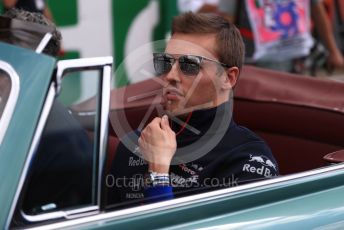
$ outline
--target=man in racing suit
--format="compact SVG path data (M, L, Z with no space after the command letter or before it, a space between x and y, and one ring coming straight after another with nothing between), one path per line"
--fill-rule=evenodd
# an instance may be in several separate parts
M237 82L241 69L244 57L244 45L240 34L236 27L221 17L210 14L185 13L174 18L172 26L172 37L168 42L164 53L153 53L153 62L156 73L164 81L163 96L164 115L153 119L142 131L138 130L129 134L121 140L109 174L106 178L108 200L110 204L129 206L133 204L157 201L229 187L274 177L278 175L278 166L269 148L262 139L246 128L237 125L232 118L232 91Z

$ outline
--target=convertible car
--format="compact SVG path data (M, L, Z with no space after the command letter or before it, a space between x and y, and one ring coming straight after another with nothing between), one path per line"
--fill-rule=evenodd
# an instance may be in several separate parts
M175 199L123 209L114 209L108 204L105 191L106 175L113 159L119 139L127 133L145 124L159 113L158 108L162 85L154 78L117 89L110 89L113 61L111 57L80 59L58 61L37 51L0 43L0 176L0 202L2 209L0 216L0 228L31 228L42 229L69 228L86 229L95 228L122 229L127 228L212 229L216 228L235 229L342 229L344 225L344 163L344 95L344 83L315 79L245 66L234 94L234 118L236 122L253 130L266 140L278 161L281 175L271 179ZM66 79L76 77L75 73L82 73L81 78L92 78L94 83L91 96L82 102L71 103L61 100L62 96L68 94L63 84Z

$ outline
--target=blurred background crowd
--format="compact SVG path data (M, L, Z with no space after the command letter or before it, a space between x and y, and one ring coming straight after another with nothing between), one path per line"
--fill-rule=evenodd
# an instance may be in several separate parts
M260 67L301 74L315 76L321 73L329 75L335 70L341 70L344 66L343 52L344 48L343 37L344 39L344 2L339 0L258 0L247 1L229 0L179 0L178 4L180 11L209 12L219 14L226 18L237 26L240 30L246 45L246 63L255 65Z
M138 0L133 5L124 0L105 0L99 1L81 0L1 0L0 7L0 14L13 6L31 11L41 12L46 16L54 21L62 32L63 40L60 58L65 59L83 57L105 56L109 55L114 57L116 69L123 64L126 77L116 78L115 86L121 86L147 78L147 76L138 74L133 69L131 60L126 58L129 54L148 43L168 38L172 17L186 11L201 12L220 14L238 27L244 39L246 47L246 63L251 65L309 76L322 77L337 80L344 80L344 1L340 0L167 0ZM83 85L81 79L74 78L70 84L82 90ZM154 52L154 44L145 49Z

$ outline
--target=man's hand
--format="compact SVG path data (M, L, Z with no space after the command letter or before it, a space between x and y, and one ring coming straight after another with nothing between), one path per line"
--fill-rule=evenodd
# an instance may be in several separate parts
M176 136L173 130L170 128L167 115L165 115L161 118L157 117L150 123L144 128L138 141L141 153L142 153L146 161L148 162L149 170L159 173L169 173L169 169L172 158L175 154L177 145L176 142Z

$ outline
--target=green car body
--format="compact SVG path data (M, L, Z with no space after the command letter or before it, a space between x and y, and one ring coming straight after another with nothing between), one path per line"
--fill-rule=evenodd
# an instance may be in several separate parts
M201 228L210 229L216 228L233 229L338 229L344 228L344 164L336 164L330 166L240 186L137 207L133 208L114 211L99 203L94 211L83 214L42 221L23 227L35 227L45 229L53 228L100 229L162 228L177 229L197 229ZM5 44L0 42L0 60L7 63L13 68L19 77L19 95L12 115L0 147L0 203L2 209L0 213L0 228L5 229L10 227L16 205L24 179L23 175L29 164L29 155L32 150L35 136L38 131L39 122L50 87L55 87L58 82L55 73L59 72L57 61L53 58L25 49ZM57 71L53 71L57 65ZM103 100L107 100L106 96Z
M37 125L51 79L56 60L45 55L41 55L23 48L19 48L15 46L0 43L0 60L9 64L17 73L19 77L19 93L13 114L9 124L0 149L0 157L1 165L0 170L2 175L0 190L0 198L3 209L0 222L2 229L5 225L6 217L9 213L20 179Z

